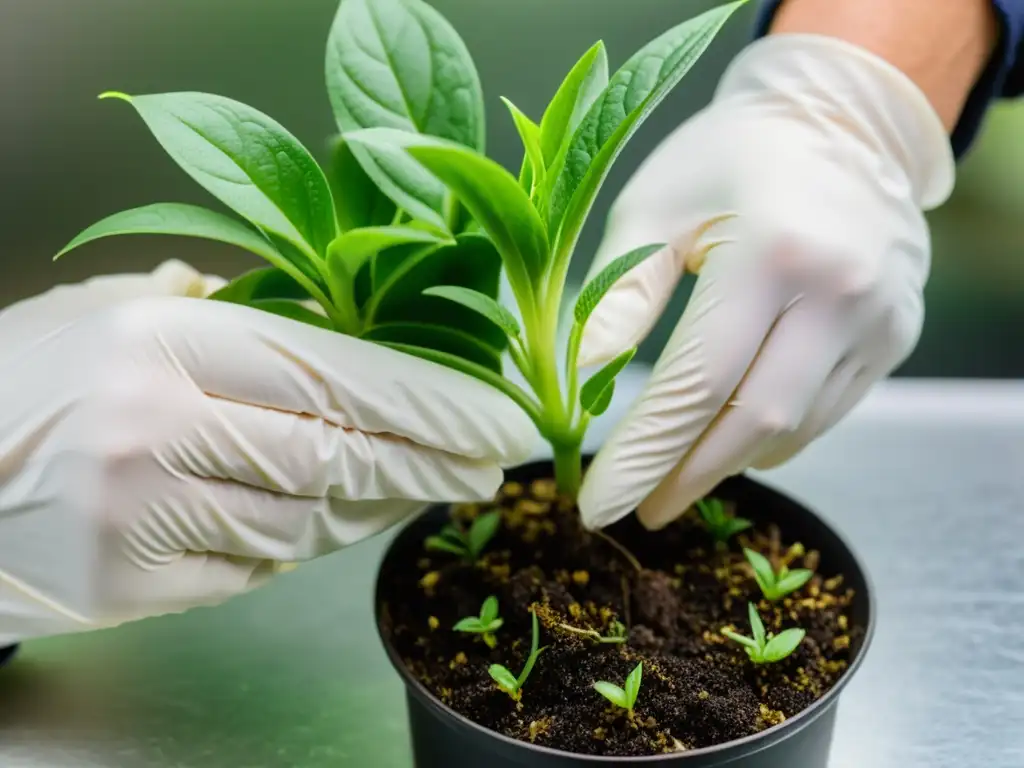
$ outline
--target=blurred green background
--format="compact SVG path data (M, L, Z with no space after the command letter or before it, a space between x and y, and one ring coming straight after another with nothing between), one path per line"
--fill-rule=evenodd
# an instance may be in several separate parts
M0 256L3 260L0 305L99 272L147 270L168 257L183 258L203 270L232 276L258 263L256 258L228 247L169 238L124 238L94 244L55 265L49 257L83 227L117 210L162 200L209 204L211 199L167 158L132 111L120 102L98 102L95 95L109 88L137 93L182 90L210 91L249 103L281 121L321 158L333 123L323 84L323 45L338 0L1 0L0 19ZM926 330L917 351L899 373L918 376L1008 377L1024 375L1024 130L1024 105L1007 104L993 112L981 140L962 166L956 198L934 215L935 264L928 292ZM477 61L488 97L491 153L509 166L518 164L518 139L497 97L506 94L535 118L579 54L600 37L609 45L613 66L667 26L716 4L714 0L433 0L461 32ZM642 130L616 168L580 248L583 257L595 247L607 207L636 164L678 123L706 103L727 61L751 35L754 6L735 19L677 93ZM683 305L686 285L673 308L640 354L652 361ZM583 277L585 257L576 263L576 277Z

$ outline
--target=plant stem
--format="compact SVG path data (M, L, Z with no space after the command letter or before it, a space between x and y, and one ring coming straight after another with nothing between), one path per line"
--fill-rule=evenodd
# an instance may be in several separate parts
M554 436L548 436L554 452L554 463L556 484L560 492L576 499L582 482L582 460L581 441L570 439L564 441Z

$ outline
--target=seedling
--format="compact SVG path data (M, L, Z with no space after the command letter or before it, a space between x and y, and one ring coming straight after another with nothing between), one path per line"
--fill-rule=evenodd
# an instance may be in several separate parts
M461 557L468 562L476 562L488 544L493 539L501 525L501 515L500 510L482 514L475 518L467 530L454 524L445 525L439 535L428 537L424 543L426 549L451 553Z
M342 0L329 36L326 66L327 89L340 135L327 173L284 127L251 107L219 96L193 92L134 96L113 92L102 94L129 102L177 165L243 220L191 205L157 204L111 216L79 234L58 255L110 234L179 234L221 241L249 249L271 266L242 276L211 298L248 305L392 347L472 375L503 391L528 414L553 449L556 479L563 494L576 496L582 476L581 446L589 421L609 408L617 376L632 359L636 348L617 350L594 362L604 366L580 386L579 353L584 327L595 308L616 281L664 247L660 242L640 247L609 263L576 297L564 355L559 353L559 326L571 257L600 190L628 141L695 64L730 17L749 0L733 0L674 27L646 45L610 77L606 49L600 41L579 58L537 123L505 99L525 150L517 176L484 155L485 113L480 79L466 46L448 22L423 0ZM497 301L502 265L519 315ZM526 389L502 376L505 352L526 380Z
M501 628L504 622L499 616L499 606L498 599L494 596L489 596L483 603L478 617L465 617L453 626L454 631L479 634L486 645L491 649L495 648L497 643L494 633Z
M595 682L594 688L604 697L614 705L627 711L629 718L632 719L642 680L642 662L640 662L628 676L623 687L604 681Z
M798 569L790 570L783 564L777 574L773 569L769 560L759 553L748 548L744 548L744 555L752 567L756 581L766 599L770 601L776 601L806 584L813 575L813 571L806 569Z
M521 698L523 686L531 673L540 654L547 648L539 646L539 625L536 613L531 611L532 615L532 631L531 652L520 675L516 677L504 666L497 664L491 665L488 670L491 677L502 691L518 702Z
M766 634L765 628L754 604L749 602L748 611L753 637L749 637L741 635L728 629L723 629L722 634L743 646L751 661L756 664L765 664L777 662L787 657L799 646L806 634L805 630L796 628L786 630L777 635Z
M716 497L697 501L696 506L709 532L716 542L723 545L735 535L751 527L753 523L746 519L730 515L725 509L724 503Z
M613 644L622 644L627 642L628 636L627 628L620 621L613 621L608 629L607 634L603 635L596 630L579 628L566 624L557 624L560 628L568 632L584 636L598 643Z

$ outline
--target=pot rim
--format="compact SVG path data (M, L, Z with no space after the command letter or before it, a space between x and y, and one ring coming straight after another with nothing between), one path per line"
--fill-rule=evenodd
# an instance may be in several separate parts
M876 628L877 614L874 585L862 559L850 545L846 537L801 500L769 484L743 474L731 478L753 485L766 494L783 498L817 520L844 549L862 578L865 586L863 599L867 600L867 619L864 636L856 655L842 676L825 695L793 717L757 733L727 742L680 753L627 757L587 755L540 746L509 737L485 727L456 712L438 699L409 671L390 641L383 634L380 621L381 605L380 599L382 567L396 542L407 528L439 505L433 504L407 521L390 541L378 566L374 595L374 616L378 634L389 660L408 690L423 702L459 726L470 729L485 737L495 739L506 747L562 759L569 757L580 762L598 765L609 764L659 764L663 762L715 757L733 751L749 755L768 748L788 735L809 726L836 703L840 694L861 666L872 643ZM533 465L550 464L550 459L522 464L514 469L522 470Z

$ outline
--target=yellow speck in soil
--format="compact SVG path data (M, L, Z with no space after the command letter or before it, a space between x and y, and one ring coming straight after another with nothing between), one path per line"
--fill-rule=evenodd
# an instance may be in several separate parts
M684 575L687 569L685 565L679 564L674 565L674 571L676 575L680 576Z
M594 729L593 734L594 739L598 741L603 741L606 737L606 729L602 727L597 727L599 728Z
M848 630L848 619L846 615L840 615L837 620L837 625L840 630L844 632Z
M440 580L441 576L440 572L436 571L430 571L421 578L419 582L420 585L428 595L432 595L434 589Z
M439 620L434 616L430 616L428 619L428 625L431 631L435 631L439 628L440 624Z
M820 586L813 584L809 587L808 591L811 596L816 598L820 595L821 591Z
M465 653L460 651L456 655L453 660L451 664L451 668L453 669L458 666L464 665L468 663L468 659Z
M836 591L843 583L843 575L839 575L825 581L823 585L826 590L832 592Z
M533 481L531 485L531 492L534 497L543 501L553 501L558 498L557 485L555 481L551 479L541 479Z
M765 725L772 726L780 724L785 721L786 718L783 712L777 710L773 710L762 703L759 708L760 719Z
M432 561L428 558L421 558L417 561L417 565L420 570L429 570L432 566Z
M570 616L574 619L578 620L583 617L583 610L579 603L574 602L569 604L568 608Z
M701 700L708 700L710 697L710 693L705 690L701 690L698 694L698 698Z
M842 635L835 638L833 642L833 647L837 650L842 650L850 648L850 637L847 635Z
M518 497L522 495L524 490L523 485L517 482L506 482L502 488L502 493L508 497Z
M550 504L528 499L520 499L515 503L514 511L525 516L532 517L543 515L549 512L550 508Z
M572 581L578 585L583 586L589 583L590 577L589 573L584 570L580 570L572 572Z
M452 512L454 516L461 520L470 521L474 520L480 513L480 505L475 503L460 503L452 506Z
M536 738L540 735L548 732L552 723L552 718L546 717L531 722L529 726L529 737L531 742L535 742Z

